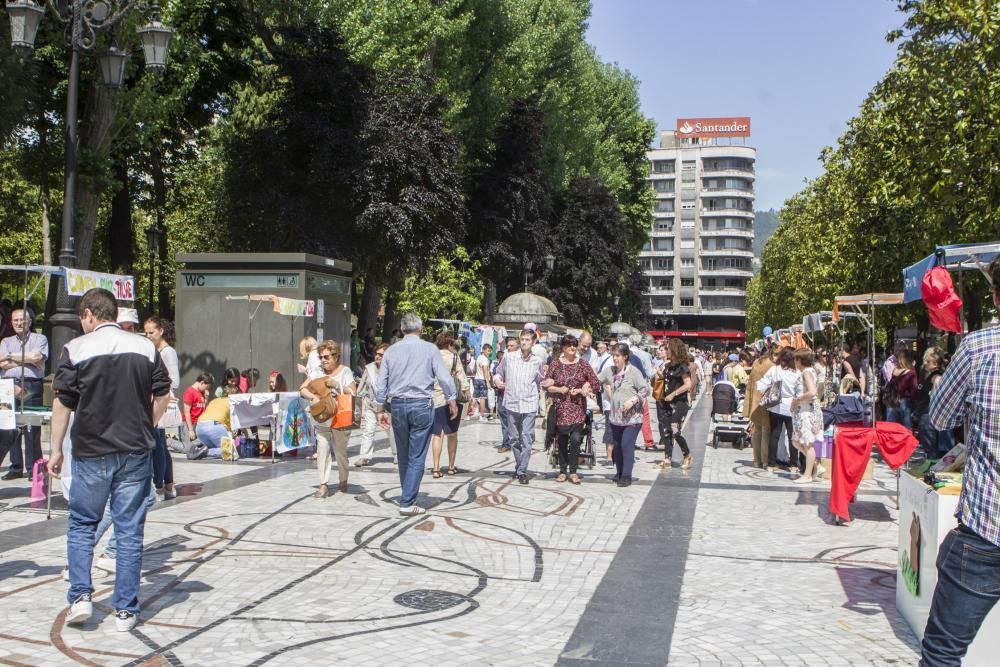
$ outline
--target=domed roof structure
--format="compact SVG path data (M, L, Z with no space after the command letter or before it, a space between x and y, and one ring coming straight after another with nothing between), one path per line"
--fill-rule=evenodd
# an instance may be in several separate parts
M495 323L510 328L520 328L526 323L531 322L541 325L557 325L561 319L561 315L556 305L548 298L529 292L514 293L502 301L495 317ZM552 327L547 327L546 331L555 329Z
M607 334L611 335L626 336L630 336L634 334L641 334L641 332L632 326L624 322L618 321L620 322L614 322L608 325L606 329Z

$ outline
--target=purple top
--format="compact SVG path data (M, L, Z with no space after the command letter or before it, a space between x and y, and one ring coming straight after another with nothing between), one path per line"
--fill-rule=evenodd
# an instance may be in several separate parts
M3 378L21 378L23 373L24 378L42 379L44 375L44 360L41 367L30 365L20 366L3 371ZM47 338L42 334L30 332L24 348L26 352L40 352L46 360L49 354L49 344ZM8 354L12 355L14 361L19 363L22 350L21 341L15 335L0 340L0 359Z

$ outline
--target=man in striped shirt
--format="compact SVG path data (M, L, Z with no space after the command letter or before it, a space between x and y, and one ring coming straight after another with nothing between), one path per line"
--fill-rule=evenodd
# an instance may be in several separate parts
M543 361L531 352L535 339L532 331L525 330L520 334L518 351L507 353L497 368L494 377L494 385L503 392L503 399L507 422L509 440L512 444L515 460L515 475L521 484L528 484L528 466L534 441L536 416L541 384L543 377Z
M1000 598L1000 445L1000 326L967 333L930 398L930 419L934 428L941 430L957 427L967 418L967 460L963 473L963 486L956 515L958 526L947 535L938 550L938 578L922 643L922 665L929 667L959 665L989 612ZM1000 257L990 263L989 276L993 285L993 302L1000 309Z

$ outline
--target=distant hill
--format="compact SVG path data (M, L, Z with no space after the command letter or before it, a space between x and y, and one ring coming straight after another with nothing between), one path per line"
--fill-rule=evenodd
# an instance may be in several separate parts
M767 211L755 211L753 249L755 257L760 258L762 254L764 246L767 240L776 229L779 223L778 214L773 208Z

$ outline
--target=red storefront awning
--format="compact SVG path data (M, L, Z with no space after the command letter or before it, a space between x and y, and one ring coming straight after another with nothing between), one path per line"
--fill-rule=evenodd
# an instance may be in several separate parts
M645 332L657 339L664 337L678 337L683 338L687 337L704 338L745 340L746 336L745 332L737 331L692 331L670 330L652 330Z

